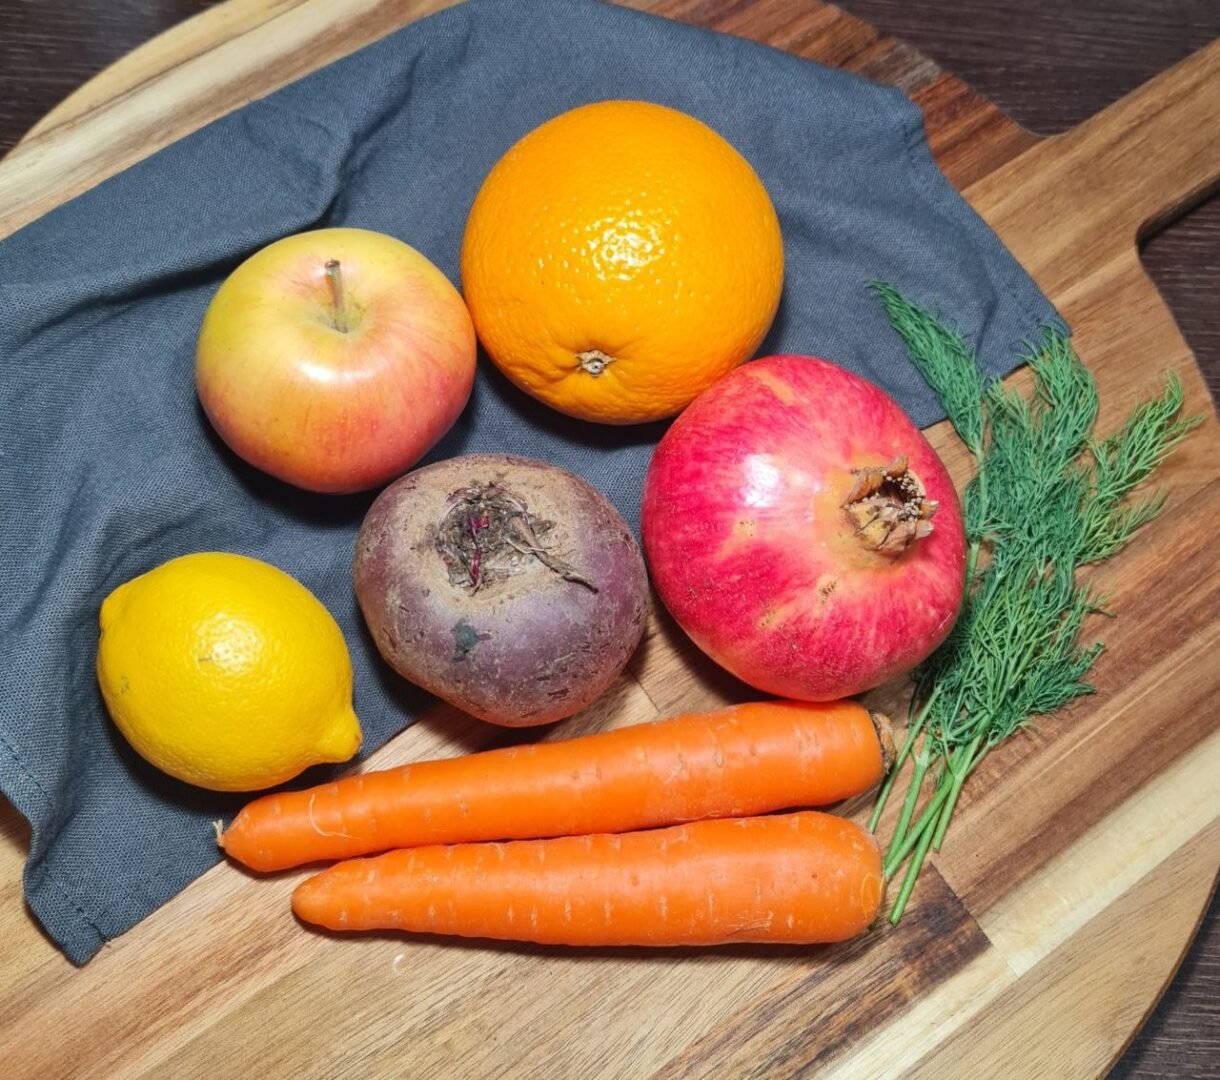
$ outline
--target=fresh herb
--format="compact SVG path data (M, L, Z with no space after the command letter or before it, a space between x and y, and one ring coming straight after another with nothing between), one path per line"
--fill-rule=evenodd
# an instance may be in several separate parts
M929 849L939 850L963 784L989 751L1032 721L1094 690L1085 678L1102 649L1101 642L1082 645L1079 640L1085 618L1101 611L1105 600L1074 580L1077 568L1109 558L1160 511L1164 499L1157 495L1129 504L1126 500L1201 419L1179 419L1183 390L1171 374L1161 397L1138 406L1118 432L1099 442L1091 438L1099 401L1094 381L1064 334L1048 330L1026 358L1035 376L1035 391L1028 398L983 375L963 338L887 284L873 283L893 328L902 338L914 365L938 396L954 428L975 459L976 473L962 496L968 549L966 596L957 623L948 638L916 672L906 740L880 793L869 826L875 829L899 771L909 756L914 763L903 804L883 865L888 879L910 860L889 918L899 922ZM927 776L939 778L916 816Z

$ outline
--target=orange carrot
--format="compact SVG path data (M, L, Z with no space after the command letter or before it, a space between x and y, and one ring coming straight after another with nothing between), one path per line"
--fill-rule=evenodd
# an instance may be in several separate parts
M405 847L625 831L716 817L740 817L786 808L826 805L871 789L882 777L889 746L888 725L853 701L823 704L780 702L746 704L707 713L686 715L559 742L531 744L359 775L303 791L268 795L247 805L218 840L229 855L255 870L266 871Z
M299 884L292 897L293 910L302 920L336 930L388 929L567 945L708 945L732 942L812 943L841 941L863 932L874 919L884 890L880 854L873 836L851 821L813 810L778 816L714 820L650 831L525 841L422 847L339 863Z

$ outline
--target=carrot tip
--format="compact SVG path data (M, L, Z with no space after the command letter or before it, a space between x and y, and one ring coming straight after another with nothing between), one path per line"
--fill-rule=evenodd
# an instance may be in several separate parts
M321 889L317 879L320 875L316 875L303 881L295 887L291 896L290 907L295 916L305 922L317 925L325 925L324 912L324 900L319 898Z
M218 819L212 821L212 824L215 831L217 845L224 850L225 847L223 821Z

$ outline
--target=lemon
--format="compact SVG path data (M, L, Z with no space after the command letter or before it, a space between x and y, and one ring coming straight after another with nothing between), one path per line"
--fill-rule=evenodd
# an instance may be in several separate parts
M347 761L359 748L362 734L352 706L352 667L340 628L323 605L302 585L283 571L256 559L229 553L198 553L174 559L116 588L101 605L97 673L103 696L113 721L139 754L164 772L193 784L218 791L251 791L282 783L314 763Z

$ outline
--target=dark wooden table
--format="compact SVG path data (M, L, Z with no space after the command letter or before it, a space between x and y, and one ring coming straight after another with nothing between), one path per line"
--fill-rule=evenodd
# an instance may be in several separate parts
M1019 5L997 0L843 0L843 6L890 34L906 40L965 80L1023 125L1044 135L1072 126L1220 34L1220 0L1076 0L1027 0ZM210 6L216 0L0 0L0 154L69 92L114 59L174 23ZM1113 1072L1112 1077L1220 1077L1220 933L1214 902L1191 951L1166 995ZM1214 198L1145 242L1144 263L1174 312L1205 373L1214 397L1220 392L1220 198Z

